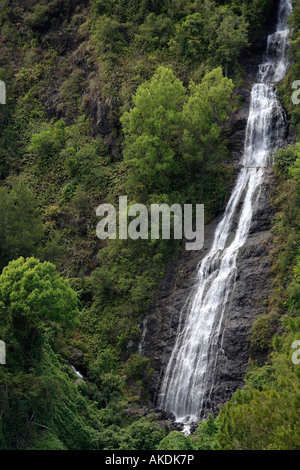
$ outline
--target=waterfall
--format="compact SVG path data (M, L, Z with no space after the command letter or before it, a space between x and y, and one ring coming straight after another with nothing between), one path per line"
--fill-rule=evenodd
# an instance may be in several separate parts
M278 99L274 83L284 78L287 72L288 64L286 51L288 46L288 31L287 20L292 8L290 0L281 0L279 4L278 20L275 33L269 36L264 61L259 67L257 79L258 83L254 84L251 91L249 116L247 123L244 150L241 162L242 167L223 217L216 230L213 242L209 252L199 265L196 285L181 315L176 341L164 375L158 399L159 408L174 413L177 422L187 424L199 421L203 416L205 403L208 399L211 391L215 368L218 355L222 353L222 327L230 297L236 281L238 251L246 242L264 178L265 169L270 163L270 157L274 151L283 141L286 129L286 116Z

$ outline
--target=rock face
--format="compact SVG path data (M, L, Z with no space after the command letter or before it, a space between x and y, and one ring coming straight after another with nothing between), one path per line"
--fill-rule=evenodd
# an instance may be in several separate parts
M208 370L213 371L208 383L209 396L204 397L204 411L216 415L223 404L230 400L235 390L243 386L245 374L250 352L250 339L252 326L255 320L266 313L266 301L269 297L271 288L269 275L270 263L270 251L272 239L270 230L274 212L271 200L274 183L273 168L266 169L264 182L261 188L257 205L255 209L248 238L244 246L240 249L237 260L237 269L236 282L228 300L221 330L222 334L218 350L210 359L215 366L209 365ZM142 354L149 358L154 371L152 375L145 380L145 385L150 391L154 407L157 406L157 399L166 368L178 334L182 327L179 323L181 311L185 322L185 305L195 289L197 267L211 246L216 227L223 216L221 212L218 217L205 227L205 246L200 252L183 252L180 258L172 263L165 277L160 284L157 299L144 321L143 339L139 349ZM276 7L269 22L262 36L257 41L249 55L243 58L241 62L248 75L248 82L245 89L238 90L244 101L244 106L231 119L230 151L231 155L230 164L234 166L237 175L245 142L245 133L249 109L250 84L255 80L258 65L266 48L267 35L274 30ZM288 143L293 136L288 135L286 139ZM233 224L232 231L233 237L236 224Z
M214 369L214 375L211 379L213 386L210 396L206 401L207 409L216 414L222 404L229 400L235 390L243 385L243 381L249 356L249 345L252 325L256 318L265 313L264 301L269 297L268 273L270 265L269 254L271 236L270 225L274 214L270 199L273 182L273 170L268 168L247 242L240 251L237 262L237 281L226 310L225 318L222 328L223 335L221 353L211 359L217 363ZM145 319L144 324L145 332L142 346L142 354L150 359L154 372L147 380L145 385L150 391L155 406L161 382L177 336L180 313L184 306L195 285L196 279L197 266L211 245L216 227L223 215L222 213L205 228L205 246L200 252L183 252L180 258L171 265L165 279L160 283L157 301Z
M270 169L266 175L265 182L261 192L256 212L247 241L240 251L237 260L237 276L236 283L226 310L225 319L222 327L223 335L220 354L216 351L217 356L210 359L215 362L214 376L210 378L213 385L211 393L206 402L207 409L216 414L221 405L230 399L234 391L243 385L243 381L249 356L249 345L252 325L256 318L266 313L265 302L270 294L269 270L270 266L269 256L271 241L270 224L274 214L270 199L270 194L273 182L273 173Z
M270 229L274 213L271 201L271 194L274 183L273 168L266 169L265 177L252 221L247 241L238 254L236 283L226 306L220 346L211 359L215 365L207 368L214 371L208 382L209 395L204 400L204 409L216 414L221 406L231 399L233 392L243 385L249 354L250 338L252 326L256 319L266 313L265 300L269 298L270 290L269 279L271 234ZM139 350L143 355L149 358L154 371L150 378L147 378L145 384L151 394L154 406L157 406L157 398L168 362L177 337L180 315L189 297L193 292L197 281L196 276L198 265L209 249L212 243L216 227L223 216L222 211L218 217L205 227L205 244L201 252L182 252L182 256L170 266L168 272L159 287L157 300L144 321L143 340ZM244 107L231 118L231 163L235 168L235 173L238 173L242 154L244 149L245 133L249 109L250 90L239 90L244 99ZM237 225L237 221L232 226L232 237Z

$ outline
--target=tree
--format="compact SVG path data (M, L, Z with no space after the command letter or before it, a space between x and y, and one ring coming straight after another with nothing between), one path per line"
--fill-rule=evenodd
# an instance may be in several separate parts
M221 410L220 419L220 429L218 435L219 446L225 450L299 450L300 446L299 442L299 402L300 398L299 391L299 379L288 370L281 378L282 391L268 390L260 392L256 390L252 392L252 399L247 403L229 403ZM285 368L290 367L289 361L285 361Z
M12 189L9 193L5 188L0 188L0 270L12 259L22 256L29 256L34 255L41 241L44 231L41 216L35 202L34 195L24 182L14 184Z
M249 44L248 39L248 29L249 25L243 15L238 16L226 6L221 6L216 11L215 15L211 16L208 27L210 40L208 50L209 56L214 58L210 61L214 64L222 65L227 72L229 65L230 67L239 56L242 50L246 48Z
M12 261L4 268L0 278L0 303L1 309L8 309L9 313L8 321L16 321L20 319L24 319L28 325L36 326L41 322L46 322L53 321L59 323L67 327L74 325L78 311L77 296L70 286L68 282L61 277L56 271L56 267L52 264L48 262L41 262L33 257L25 259L21 257L16 260Z
M205 75L202 82L198 86L193 83L189 86L190 96L181 82L170 69L160 66L150 81L141 85L133 98L133 107L129 112L125 112L121 119L125 136L124 158L131 164L133 170L129 181L135 195L141 187L141 193L147 194L155 192L165 193L190 185L198 165L208 158L211 151L221 132L220 125L226 120L233 84L231 80L223 77L221 67Z
M290 173L297 182L300 183L300 157L298 157L295 162L293 166L290 170ZM299 147L299 144L298 145Z
M4 268L0 278L0 326L1 336L8 346L8 353L12 354L17 363L21 363L35 348L35 355L42 340L45 328L61 327L67 329L75 326L77 321L78 307L77 294L73 291L68 282L57 273L54 265L48 262L41 263L38 259L21 257L16 260L12 261Z
M285 175L289 175L288 174L292 165L294 164L297 157L300 157L300 143L296 143L295 145L289 145L285 147L278 150L275 155L275 162L277 170L281 173Z
M169 10L169 8L172 13L178 9L182 9L182 4L183 0L162 0L132 0L129 2L126 0L92 0L92 11L97 15L101 15L106 14L115 18L122 22L132 22L135 24L142 22L145 17L148 13L152 13L159 14Z
M7 233L7 217L9 208L8 195L8 194L5 188L1 187L0 188L0 269L5 265L5 261L7 254L5 249Z
M176 31L173 38L169 42L171 51L190 65L197 63L205 62L211 65L222 65L226 71L230 65L232 65L244 48L248 46L248 33L249 25L243 12L244 8L238 7L233 8L226 5L219 5L215 2L210 0L206 0L189 5L188 10L192 11L197 10L183 18L180 22L176 24Z
M184 58L189 62L200 62L206 54L208 45L206 40L204 38L204 32L207 19L201 14L198 12L188 16L181 22L176 24L176 32L174 37L170 42L170 48L176 55Z
M124 158L132 164L135 170L133 177L132 185L143 183L150 192L157 188L166 191L170 188L170 178L179 171L175 158L181 119L181 112L185 97L186 91L183 85L170 69L160 66L150 81L141 84L133 98L133 108L122 116L121 121L125 135L125 141Z
M177 431L173 431L158 444L157 450L161 451L170 450L196 450L193 446L191 438L184 435L181 432Z
M183 135L184 153L187 159L191 161L203 161L209 154L212 149L214 144L220 136L221 132L220 125L226 121L228 112L230 108L230 99L234 86L231 80L224 78L220 67L205 75L201 83L197 85L192 82L190 86L190 96L183 109L183 117L185 130Z
M128 429L128 433L130 437L133 442L135 449L140 450L151 450L155 449L158 444L164 436L165 432L159 425L154 422L149 422L146 418L142 418L132 424ZM126 448L126 444L123 448Z
M144 23L139 27L138 32L135 36L135 43L145 49L149 50L153 50L167 46L171 36L173 34L174 28L172 21L169 17L165 15L161 15L157 16L153 13L150 13L146 18Z
M197 430L193 437L195 438L195 448L198 450L215 450L217 445L216 439L217 435L218 428L219 422L218 424L218 419L213 419L212 415L209 415L208 419L204 421L200 422Z
M107 57L115 57L115 55L121 52L123 48L126 44L125 38L123 34L124 28L118 21L107 16L103 15L97 20L95 28L95 36L96 46L99 52Z

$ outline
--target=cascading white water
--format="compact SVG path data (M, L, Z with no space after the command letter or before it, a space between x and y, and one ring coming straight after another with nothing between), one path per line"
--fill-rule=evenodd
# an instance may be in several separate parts
M236 280L236 263L239 249L245 244L259 196L264 177L265 168L273 151L282 143L286 127L286 116L279 102L273 83L284 78L287 72L288 63L286 55L288 43L288 34L287 19L292 9L291 0L280 0L276 32L269 36L266 55L264 63L259 66L258 77L259 82L252 87L250 102L250 110L247 124L242 167L224 215L216 230L212 246L208 254L202 261L198 270L196 287L188 301L187 308L182 312L181 317L187 312L186 320L180 319L176 342L165 372L159 395L158 404L160 408L173 413L177 421L186 424L199 421L202 416L205 397L210 395L211 381L219 352L222 347L222 325L228 302ZM238 217L237 227L233 231L234 223Z

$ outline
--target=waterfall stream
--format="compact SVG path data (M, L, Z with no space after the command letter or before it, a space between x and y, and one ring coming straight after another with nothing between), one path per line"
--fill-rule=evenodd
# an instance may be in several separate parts
M217 227L212 245L209 252L199 265L196 286L188 300L187 307L181 314L176 341L163 378L158 401L159 408L174 413L177 422L187 424L198 421L203 417L204 401L209 397L214 369L218 355L222 353L222 327L230 297L235 285L237 269L237 257L240 249L246 242L264 178L265 169L270 163L272 152L282 144L286 129L286 115L279 102L274 83L284 78L288 67L287 51L288 43L288 31L287 20L292 9L291 0L280 0L276 32L268 37L267 49L263 62L259 67L257 77L258 83L254 84L251 91L249 116L247 123L244 150L241 162L242 168L239 174L223 218Z

